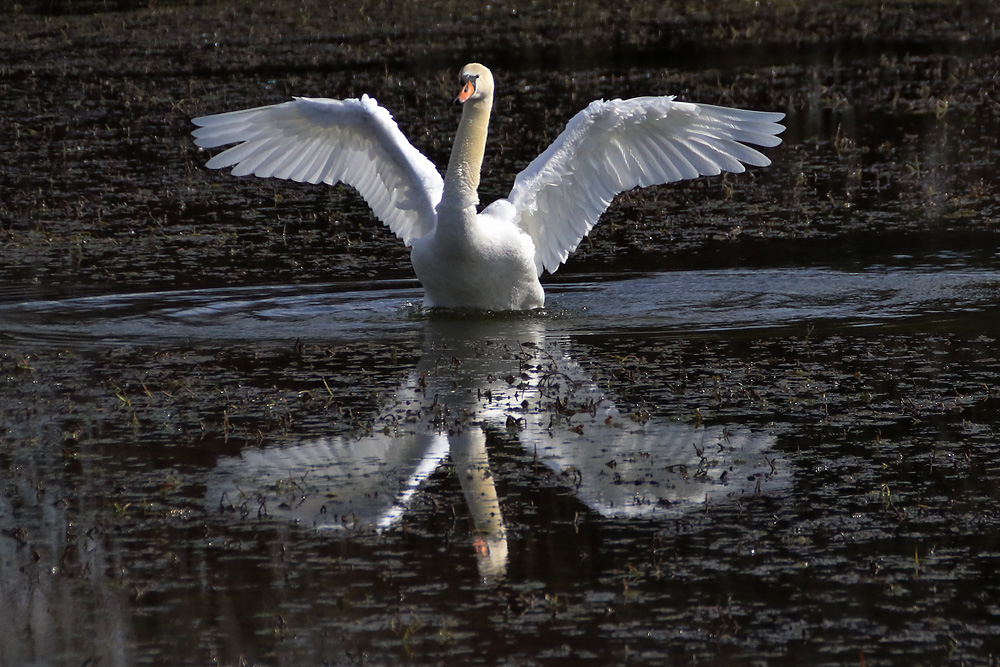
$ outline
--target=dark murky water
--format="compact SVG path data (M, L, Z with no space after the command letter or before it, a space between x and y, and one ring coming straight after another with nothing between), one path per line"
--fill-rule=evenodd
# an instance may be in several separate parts
M621 12L578 3L548 7L414 10L411 4L358 13L302 3L265 10L243 2L201 8L47 4L17 9L2 3L0 105L14 132L0 133L0 371L0 665L462 663L993 664L1000 653L1000 304L996 8L989 4L795 7L737 4L714 16L679 2ZM769 169L622 196L568 266L550 279L545 314L491 317L423 313L405 254L347 191L238 179L208 171L187 137L193 115L275 101L289 94L344 96L371 92L390 108L417 145L443 165L456 120L448 107L455 68L473 57L493 65L504 89L492 132L483 199L496 196L575 111L594 97L673 92L693 100L787 111L789 127Z

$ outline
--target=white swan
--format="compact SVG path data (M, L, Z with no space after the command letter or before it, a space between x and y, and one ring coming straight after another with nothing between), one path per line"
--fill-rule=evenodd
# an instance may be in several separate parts
M297 98L282 104L195 118L195 144L207 148L238 142L206 163L209 168L234 167L231 173L315 183L346 183L357 189L379 219L411 248L411 263L425 291L424 307L466 307L490 310L523 310L543 307L545 295L538 278L545 269L553 273L597 222L616 194L633 188L746 169L742 163L765 167L771 160L746 144L778 146L783 115L680 102L669 96L595 101L574 116L554 142L516 177L510 195L477 212L479 182L495 86L490 70L476 63L465 66L460 74L462 115L444 180L431 161L409 143L387 110L365 94L359 99Z

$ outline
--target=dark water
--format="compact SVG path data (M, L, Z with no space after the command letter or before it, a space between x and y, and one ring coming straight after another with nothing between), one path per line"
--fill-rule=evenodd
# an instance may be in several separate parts
M713 15L676 3L615 12L586 4L441 10L346 11L304 3L264 9L240 2L201 8L91 4L4 8L0 104L14 131L0 134L4 163L0 214L0 664L648 664L993 664L1000 653L1000 229L997 222L996 10L987 4L799 7L737 5ZM190 116L275 101L289 94L377 94L421 149L443 164L456 120L447 107L457 65L474 58L490 60L504 88L492 131L483 199L498 195L573 113L594 97L675 92L691 100L787 111L789 127L769 169L621 196L572 261L548 281L545 313L509 316L425 313L403 249L373 223L351 192L249 180L206 171L188 138ZM491 25L470 43L467 27Z

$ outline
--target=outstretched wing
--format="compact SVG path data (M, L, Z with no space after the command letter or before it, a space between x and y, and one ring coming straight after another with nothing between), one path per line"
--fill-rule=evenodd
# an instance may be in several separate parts
M443 181L433 163L409 143L387 110L365 94L361 99L297 98L282 104L195 118L192 122L201 127L193 132L196 145L209 148L234 143L238 144L213 157L206 165L214 169L234 166L232 173L238 176L250 174L311 183L346 183L357 189L379 219L408 245L434 228L436 217L435 209L441 198Z
M723 171L744 172L744 164L760 166L771 164L768 158L745 143L771 147L782 142L776 135L785 129L777 123L785 114L743 110L680 102L669 96L594 102L573 117L558 138L517 176L509 198L518 214L518 225L535 240L535 261L539 276L544 269L553 273L592 228L617 194L632 188L718 174Z

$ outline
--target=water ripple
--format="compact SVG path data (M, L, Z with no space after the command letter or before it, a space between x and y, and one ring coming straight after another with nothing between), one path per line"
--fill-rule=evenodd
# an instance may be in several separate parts
M582 334L653 331L665 335L693 335L832 323L852 327L952 324L966 316L994 317L1000 294L1000 273L978 269L882 269L857 273L812 268L783 268L762 270L683 271L610 277L590 275L550 286L547 313L549 331ZM421 319L419 287L412 281L376 281L362 285L326 284L261 286L43 298L0 305L0 333L8 337L52 344L164 344L175 342L342 340L363 336L390 337L415 331Z

